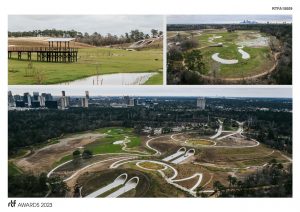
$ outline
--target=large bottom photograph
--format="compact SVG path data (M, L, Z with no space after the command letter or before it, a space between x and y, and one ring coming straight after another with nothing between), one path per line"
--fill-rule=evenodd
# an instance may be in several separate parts
M139 197L205 197L209 198L226 197L292 197L292 88L287 88L184 88L171 87L157 88L126 88L122 89L110 88L82 88L35 86L9 86L8 103L8 197L76 197L80 198Z

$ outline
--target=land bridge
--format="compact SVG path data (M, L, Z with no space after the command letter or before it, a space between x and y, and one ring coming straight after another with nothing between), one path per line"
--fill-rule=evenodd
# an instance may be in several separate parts
M48 42L48 47L9 47L8 50L8 59L27 60L31 61L35 59L36 61L43 62L47 62L68 63L77 62L78 56L78 50L79 49L70 47L70 41L74 40L74 38L51 38L47 40ZM36 57L32 57L34 53L35 55L36 53ZM13 56L15 56L16 55L15 59Z

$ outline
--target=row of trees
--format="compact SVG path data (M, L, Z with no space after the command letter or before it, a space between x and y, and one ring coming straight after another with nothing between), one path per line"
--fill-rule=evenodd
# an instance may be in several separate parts
M126 33L122 35L114 35L110 33L103 35L97 32L90 34L86 32L84 33L73 30L66 31L62 30L51 29L51 30L48 29L44 30L38 30L18 32L8 32L8 37L36 37L40 36L57 37L69 37L76 38L76 41L89 44L95 46L102 46L127 43L135 42L140 40L152 38L162 36L163 32L156 29L152 29L149 33L145 33L136 29Z

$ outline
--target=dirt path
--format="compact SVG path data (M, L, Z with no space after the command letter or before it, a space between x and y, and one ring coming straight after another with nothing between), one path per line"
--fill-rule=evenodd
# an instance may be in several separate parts
M92 133L84 133L86 134L72 135L72 136L60 139L58 143L47 146L37 150L35 153L29 156L15 161L16 165L25 171L29 171L34 173L38 173L48 171L51 169L52 164L61 158L73 152L77 148L88 144L105 135L102 134Z
M274 57L275 62L273 66L268 70L262 73L247 77L231 78L219 78L223 81L232 82L236 81L251 80L255 80L255 79L263 77L273 72L276 68L278 64L278 59L279 55L283 52L276 52L273 57ZM208 76L199 74L203 79L208 80L213 80L216 78Z

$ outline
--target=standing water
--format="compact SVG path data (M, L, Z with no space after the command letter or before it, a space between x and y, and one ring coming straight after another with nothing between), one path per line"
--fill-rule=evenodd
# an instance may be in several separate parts
M106 85L140 85L145 83L148 79L154 75L159 74L157 73L119 73L115 74L109 74L92 76L68 82L62 83L59 84L62 85L93 85L97 86Z

